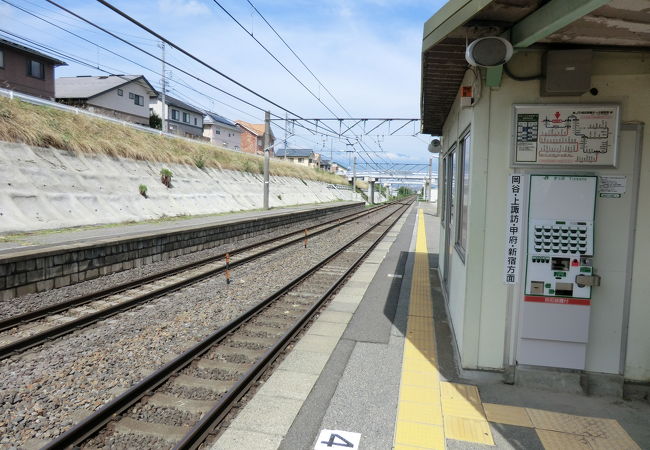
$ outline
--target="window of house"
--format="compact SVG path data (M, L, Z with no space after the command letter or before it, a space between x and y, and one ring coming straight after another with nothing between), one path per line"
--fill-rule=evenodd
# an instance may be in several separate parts
M0 50L0 68L4 68L4 51L2 50Z
M221 133L221 131L220 130L216 130L215 128L215 133L216 135L220 135Z
M468 131L460 140L458 169L459 173L458 194L458 207L457 236L456 247L463 260L465 259L465 254L467 246L468 212L469 201L470 179L471 143L471 136Z
M129 92L129 99L133 99L135 98L135 94L131 92Z
M171 116L172 120L174 120L178 121L180 115L178 110L174 109L172 109L171 112Z
M302 163L304 162L304 158L298 158L298 163Z
M44 66L41 62L33 60L28 60L28 75L32 77L40 79L44 79Z
M183 113L183 122L188 123L190 122L190 117L188 113L184 112Z
M197 118L194 118L194 125L197 126L198 126L198 123Z
M140 95L134 94L133 98L134 102L134 104L141 106L144 106L144 97Z
M117 95L119 96L123 96L123 90L118 88L117 91Z

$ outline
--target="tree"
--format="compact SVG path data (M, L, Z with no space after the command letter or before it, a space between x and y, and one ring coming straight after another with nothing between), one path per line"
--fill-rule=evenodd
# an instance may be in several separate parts
M152 112L149 119L149 124L150 128L159 129L157 130L162 130L162 121L161 117L156 114L156 112Z
M398 188L397 195L399 197L406 197L412 195L413 195L413 191L409 188L404 186L402 186Z

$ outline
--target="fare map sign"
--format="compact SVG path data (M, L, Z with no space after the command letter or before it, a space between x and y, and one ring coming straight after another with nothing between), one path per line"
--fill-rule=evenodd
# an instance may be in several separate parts
M545 105L514 105L513 165L554 166L615 166L616 162L619 121L619 105Z

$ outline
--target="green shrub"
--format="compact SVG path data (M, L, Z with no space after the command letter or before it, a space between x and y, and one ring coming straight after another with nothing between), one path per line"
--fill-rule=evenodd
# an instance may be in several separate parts
M172 171L166 168L162 168L160 172L161 177L161 181L166 187L171 188L171 182L173 175Z

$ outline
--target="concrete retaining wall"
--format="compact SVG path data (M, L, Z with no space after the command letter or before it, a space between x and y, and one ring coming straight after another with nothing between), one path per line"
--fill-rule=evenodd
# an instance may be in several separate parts
M161 234L140 234L135 236L107 239L90 243L75 243L53 247L45 250L41 249L23 251L0 257L0 300L7 300L19 296L64 286L188 253L210 248L235 240L256 235L270 229L298 221L316 218L324 218L335 213L362 208L362 204L349 204L331 205L294 213L286 213L271 215L240 221L223 222L217 225L188 227Z
M53 149L36 148L24 145L0 142L0 233L6 233L155 219L167 216L196 215L256 209L263 207L263 180L261 175L212 168L200 169L192 165L159 163L81 154ZM342 200L363 200L360 196L324 183L285 177L272 176L270 180L270 207L277 207ZM160 171L163 167L173 171L172 188L168 188L160 182ZM140 184L147 185L147 199L139 194Z

